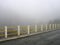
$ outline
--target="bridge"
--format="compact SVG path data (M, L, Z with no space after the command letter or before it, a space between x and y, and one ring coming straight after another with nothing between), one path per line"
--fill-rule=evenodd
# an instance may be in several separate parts
M8 26L0 27L0 45L56 45L60 44L59 42L60 32L59 28L60 30L60 24L43 24L45 25L41 24L43 25L24 25L12 26Z

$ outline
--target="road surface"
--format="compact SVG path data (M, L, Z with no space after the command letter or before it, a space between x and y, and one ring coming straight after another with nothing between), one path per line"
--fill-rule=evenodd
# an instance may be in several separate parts
M4 42L0 42L0 45L60 45L60 30L57 30L49 32L36 35L27 37L22 38L14 40L12 40Z

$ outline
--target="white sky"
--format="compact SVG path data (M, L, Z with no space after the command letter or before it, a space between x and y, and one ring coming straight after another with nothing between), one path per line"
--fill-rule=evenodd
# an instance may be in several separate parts
M3 19L3 20L5 19L8 20L9 19L10 20L11 19L13 21L13 20L19 20L19 21L23 21L24 22L24 21L32 21L32 22L35 22L37 23L41 21L45 21L45 22L56 18L59 18L60 17L60 0L0 0L0 9L1 9L1 12L3 15L1 15L1 19L0 20ZM4 18L4 19L3 19Z

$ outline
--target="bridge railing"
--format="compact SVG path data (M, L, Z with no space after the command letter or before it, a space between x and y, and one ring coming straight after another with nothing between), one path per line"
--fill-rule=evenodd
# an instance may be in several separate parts
M0 39L4 38L8 38L16 36L27 35L40 32L41 33L50 31L55 30L56 30L60 29L60 24L48 24L42 25L44 24L40 25L24 25L12 26L8 26L0 27Z

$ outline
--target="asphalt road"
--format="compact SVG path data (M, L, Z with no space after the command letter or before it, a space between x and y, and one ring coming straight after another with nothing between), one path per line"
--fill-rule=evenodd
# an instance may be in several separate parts
M60 30L54 30L56 31L47 32L49 33L44 33L32 36L27 37L14 40L12 40L4 42L0 42L0 45L60 45Z

